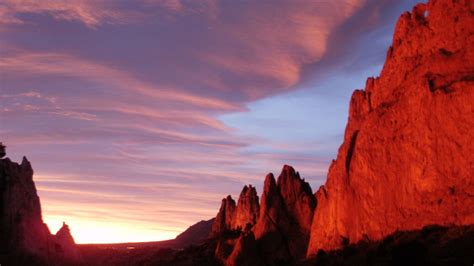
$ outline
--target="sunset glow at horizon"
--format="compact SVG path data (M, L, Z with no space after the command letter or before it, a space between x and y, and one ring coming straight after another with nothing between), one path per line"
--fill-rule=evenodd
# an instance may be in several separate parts
M222 0L188 1L181 0L99 1L29 1L8 0L0 2L0 139L7 147L7 156L18 163L26 155L34 170L34 179L41 202L44 221L54 234L66 221L77 243L116 243L170 240L196 222L213 218L218 211L222 198L230 194L236 201L244 184L255 185L260 196L265 175L270 172L278 176L284 164L292 165L311 185L314 193L325 181L327 170L342 141L348 114L348 105L352 90L365 87L365 77L378 75L391 41L394 25L399 15L418 2L411 0L264 1L226 1Z

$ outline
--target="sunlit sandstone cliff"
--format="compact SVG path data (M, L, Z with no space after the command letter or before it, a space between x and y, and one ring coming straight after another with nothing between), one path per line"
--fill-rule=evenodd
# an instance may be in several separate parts
M432 0L427 4L417 4L412 13L404 13L397 23L392 44L388 51L386 61L379 78L368 78L365 90L356 90L351 98L349 118L344 140L337 157L330 167L327 182L317 192L318 205L313 220L308 255L314 255L319 249L330 250L340 247L344 243L354 243L364 239L378 240L398 230L419 229L426 225L465 225L474 223L474 81L474 1Z
M230 195L223 199L222 200L221 206L212 226L210 234L212 237L226 231L231 230L251 228L255 224L259 214L259 199L255 188L251 185L245 185L239 197L237 205Z

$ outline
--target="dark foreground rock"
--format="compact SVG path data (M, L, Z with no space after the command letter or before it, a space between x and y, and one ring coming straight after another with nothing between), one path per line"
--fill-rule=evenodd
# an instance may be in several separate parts
M453 227L427 226L421 230L411 231L401 231L390 235L382 240L373 242L362 241L357 244L348 245L339 250L328 252L321 250L314 256L299 264L300 266L319 265L317 266L354 265L394 266L411 265L471 265L474 260L474 226L457 226Z
M74 265L82 263L82 258L70 233L69 228L66 224L55 236L51 234L47 226L42 219L41 207L40 202L33 179L33 170L29 161L24 156L21 164L13 162L8 158L0 159L0 264L5 265ZM5 154L4 146L0 142L1 149L0 153Z

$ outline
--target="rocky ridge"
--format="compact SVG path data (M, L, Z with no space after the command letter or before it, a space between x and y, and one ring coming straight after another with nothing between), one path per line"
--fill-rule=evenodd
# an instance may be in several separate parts
M210 235L213 236L220 234L226 231L235 230L241 230L252 227L256 222L260 211L259 199L255 188L251 185L246 186L241 190L237 205L230 195L223 199L218 213L214 221Z
M245 186L240 195L238 204L235 209L230 196L222 200L222 205L216 218L216 222L227 216L227 211L241 213L243 215L230 215L235 219L225 223L237 225L226 229L231 230L243 230L239 238L224 239L219 242L215 254L227 265L235 265L263 263L273 265L298 259L304 258L309 238L310 228L314 210L316 206L316 202L309 184L302 179L296 171L290 166L285 165L277 181L272 174L268 174L265 180L263 194L259 205L256 190L251 186ZM258 254L252 258L252 262L243 260L251 257L243 254ZM214 228L221 228L223 223L219 222ZM237 217L245 217L239 221ZM254 252L255 247L259 252ZM243 224L248 225L243 228Z

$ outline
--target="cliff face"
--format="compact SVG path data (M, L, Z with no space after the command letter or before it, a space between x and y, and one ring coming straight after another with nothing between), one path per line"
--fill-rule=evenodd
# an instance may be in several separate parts
M223 232L230 230L242 230L249 229L256 223L259 213L260 206L259 205L259 199L256 191L254 187L250 185L246 185L241 192L238 201L237 205L230 195L223 199L218 213L213 224L210 236L216 236Z
M42 254L49 253L49 239L50 234L49 230L42 220L41 209L40 203L32 177L33 171L28 160L24 157L21 164L14 163L8 158L0 160L0 209L1 214L0 219L0 243L2 251L14 253L18 251L25 251L38 256Z
M318 206L313 219L308 255L313 255L320 249L330 250L340 247L344 243L354 243L364 239L378 240L398 230L420 229L425 225L465 225L474 223L474 142L474 1L431 0L427 5L419 4L409 13L403 14L397 24L392 45L387 54L387 59L379 78L368 78L365 90L354 92L350 105L350 112L344 140L337 157L330 167L326 184L320 188L317 194Z
M56 236L51 234L47 226L43 223L40 202L33 180L33 170L28 160L24 157L21 164L14 163L8 158L0 159L0 258L14 264L18 263L22 264L29 263L54 265L72 262L80 262L80 255L67 226L66 225L60 230Z
M290 258L294 258L299 259L304 257L309 238L311 222L316 204L312 191L308 183L301 179L298 173L290 166L285 165L276 183L272 174L267 175L265 180L259 219L254 230L256 239L259 241L264 257L274 258L284 260Z
M212 226L210 236L214 236L219 234L228 230L231 230L232 228L233 219L235 215L236 204L235 202L229 194L226 198L222 199L222 201L221 206Z
M236 210L235 212L235 216L232 222L232 228L239 228L244 229L252 227L256 223L259 213L260 206L259 205L259 199L256 190L253 186L249 185L244 187L239 197Z

